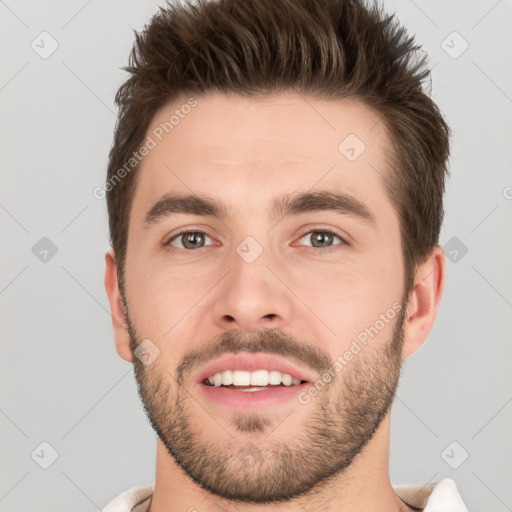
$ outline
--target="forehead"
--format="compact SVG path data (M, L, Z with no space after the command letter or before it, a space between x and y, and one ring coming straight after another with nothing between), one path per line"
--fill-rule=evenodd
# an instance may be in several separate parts
M388 174L386 151L390 147L384 124L375 112L359 101L328 101L289 92L256 98L247 98L232 94L211 93L194 97L193 103L188 95L177 99L157 112L146 134L155 144L143 160L132 206L133 218L142 217L157 199L167 193L183 193L222 197L229 205L261 212L262 205L283 194L296 190L318 189L342 192L371 202L377 210L391 207L382 179Z

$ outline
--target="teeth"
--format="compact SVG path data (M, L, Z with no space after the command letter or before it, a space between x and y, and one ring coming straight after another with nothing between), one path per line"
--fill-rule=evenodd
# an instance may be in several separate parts
M269 372L265 370L257 370L259 371L251 372L250 375L250 384L253 386L267 386L269 382Z
M270 371L264 370L259 370L252 372L236 370L225 370L214 375L208 378L209 383L214 386L218 387L222 385L227 386L231 385L240 386L256 386L263 387L269 385L277 385L284 384L285 386L298 385L301 381L297 379L293 379L291 375L274 370Z
M222 373L222 383L224 383L226 385L231 385L233 382L233 373L231 370L227 370L223 372Z
M273 385L277 385L281 384L282 379L282 375L281 372L277 371L270 371L269 374L269 384Z
M283 374L282 379L283 384L286 386L291 386L292 384L293 379L292 378L289 374Z
M221 373L218 373L214 375L214 384L215 386L219 386L222 384L223 378Z
M251 374L250 372L242 371L235 371L237 370L233 371L233 382L232 384L236 386L246 386L250 385L251 381Z

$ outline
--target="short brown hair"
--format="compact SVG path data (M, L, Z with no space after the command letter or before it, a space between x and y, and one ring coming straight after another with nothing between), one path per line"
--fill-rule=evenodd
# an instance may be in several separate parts
M109 158L107 176L107 200L111 244L116 254L120 286L123 291L129 216L140 164L116 183L112 180L143 142L155 113L175 98L184 94L198 95L205 92L236 93L248 97L291 91L330 100L354 99L362 101L379 115L391 140L389 159L390 177L383 180L400 220L406 291L411 290L417 266L423 262L437 243L443 218L443 197L449 152L450 131L435 103L423 90L424 82L430 75L425 54L418 56L419 47L392 15L385 14L377 3L369 4L363 0L189 0L184 3L169 3L159 11L136 37L127 67L122 68L131 75L117 92L115 99L119 114Z

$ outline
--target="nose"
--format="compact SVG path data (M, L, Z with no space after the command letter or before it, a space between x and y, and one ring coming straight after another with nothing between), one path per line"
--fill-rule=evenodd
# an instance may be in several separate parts
M224 330L245 330L250 331L265 328L274 328L281 329L289 324L292 312L292 299L289 291L286 287L276 276L275 265L272 265L272 272L268 267L268 259L265 252L255 261L249 263L237 254L233 256L231 269L216 287L212 313L215 324Z

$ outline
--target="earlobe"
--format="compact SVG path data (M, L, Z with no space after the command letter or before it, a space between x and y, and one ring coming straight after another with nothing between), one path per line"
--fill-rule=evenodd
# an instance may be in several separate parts
M133 357L130 347L130 339L128 331L118 281L116 259L113 249L109 248L105 254L105 276L104 283L110 306L116 349L121 358L132 363Z
M444 289L445 281L445 256L441 247L436 245L425 262L417 269L414 288L410 295L407 306L406 315L405 337L402 355L402 359L407 358L419 349L426 340L433 326Z

